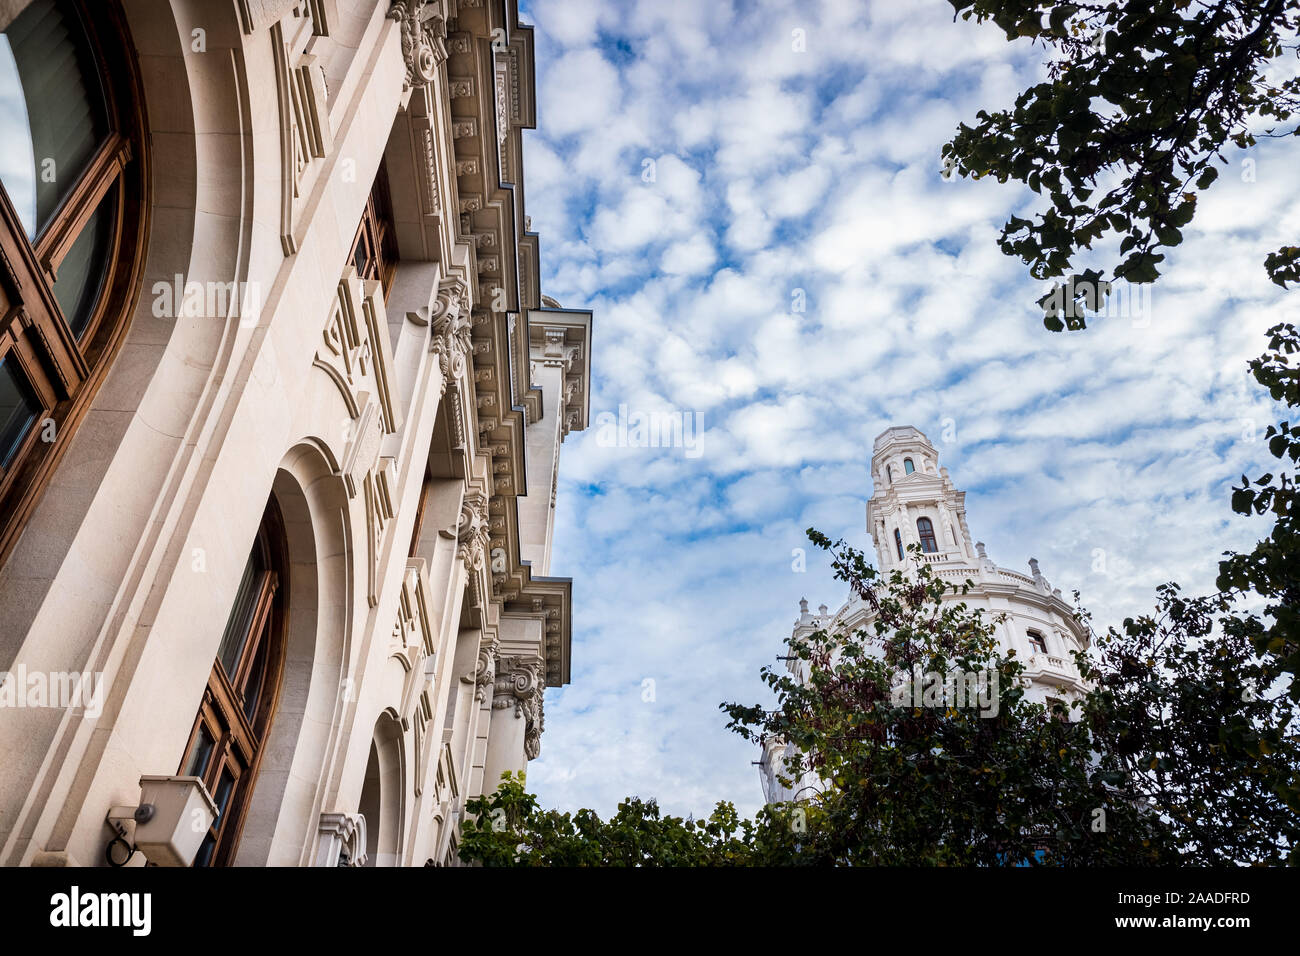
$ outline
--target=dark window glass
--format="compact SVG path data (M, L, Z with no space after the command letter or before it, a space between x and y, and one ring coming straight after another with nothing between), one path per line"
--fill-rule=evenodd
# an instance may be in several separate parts
M246 565L236 598L219 647L218 657L228 677L234 679L237 666L244 647L250 635L250 631L261 590L260 586L265 567L259 544L255 544Z
M904 465L905 475L912 474L915 469L912 459L908 458L904 460Z
M235 785L235 778L228 768L222 772L216 792L213 797L217 812L213 826L219 828Z
M895 529L894 534L898 558L901 560L904 556L904 548L901 536L901 533L899 529Z
M917 520L917 527L923 553L936 553L938 549L933 527L932 522L927 517L922 517Z
M59 266L57 278L53 285L53 290L69 326L79 339L83 333L94 311L108 265L115 232L117 197L116 182L94 211Z
M8 357L0 360L0 467L7 467L41 411L41 406L17 362Z
M213 833L209 832L202 843L195 860L195 866L210 866L216 846L216 839Z
M195 742L194 751L186 767L184 775L201 777L205 774L214 743L213 739L206 726L201 725L198 734L198 738Z
M32 239L42 231L106 137L110 127L107 105L86 32L73 5L65 0L35 0L5 30L25 106L33 166L32 173L35 195L35 223L23 221ZM16 180L17 196L30 196L32 186ZM19 152L27 136L19 136ZM14 91L5 89L6 100ZM10 138L6 129L6 150Z
M265 677L266 661L270 641L264 640L259 643L257 655L248 679L248 684L245 689L243 710L246 718L251 724L254 720Z

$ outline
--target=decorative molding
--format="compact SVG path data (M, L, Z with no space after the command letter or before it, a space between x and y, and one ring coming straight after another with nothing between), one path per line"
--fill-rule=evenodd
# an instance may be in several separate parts
M469 288L463 279L457 276L451 276L442 280L430 314L431 334L430 351L437 354L442 380L442 390L444 394L451 383L465 375L467 359L472 349Z
M285 37L282 22L277 20L270 29L276 80L281 159L281 203L280 230L283 255L288 256L297 252L297 238L294 231L296 204L303 190L305 175L315 159L324 157L332 146L332 133L328 117L328 98L323 70L313 54L291 49Z
M474 577L483 567L490 534L487 522L487 500L481 493L471 492L466 495L457 525L457 556L463 563L467 572Z
M321 814L318 825L318 847L316 866L337 866L360 867L366 864L366 818L360 813L329 812Z
M392 396L392 357L379 283L358 280L354 269L349 266L339 284L334 309L322 333L323 346L317 350L313 364L325 371L336 383L352 418L357 418L364 404L360 397L370 385L374 392L382 414L385 433L393 433L401 423Z
M536 758L540 752L540 738L544 723L542 706L545 684L545 676L542 664L536 660L527 660L517 657L506 657L498 660L494 681L493 710L514 708L514 717L526 719L525 738L525 754L529 760Z
M380 588L379 563L385 534L395 515L393 490L395 485L395 460L390 457L381 458L379 465L365 477L365 502L368 537L368 602L371 607L378 605L378 593Z
M481 640L473 680L475 687L475 698L480 704L488 702L489 691L494 689L496 672L497 659L500 647L500 641L496 633Z

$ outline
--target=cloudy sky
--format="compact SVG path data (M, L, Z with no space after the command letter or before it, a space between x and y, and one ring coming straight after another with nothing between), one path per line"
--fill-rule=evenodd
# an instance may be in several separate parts
M524 19L536 25L539 130L525 135L528 210L542 238L543 291L568 307L594 309L592 428L570 436L562 452L553 573L574 578L573 684L547 693L547 734L528 781L545 805L611 813L622 796L656 797L670 812L704 814L721 798L752 814L762 801L753 748L725 730L720 701L767 702L758 669L782 651L802 596L837 607L845 594L814 555L800 574L791 559L809 525L869 548L864 522L872 439L889 425L912 424L929 434L966 499L972 533L1000 565L1022 570L1032 555L1055 586L1079 590L1101 628L1152 605L1153 587L1167 579L1207 589L1220 551L1250 545L1260 526L1229 513L1231 481L1265 464L1262 434L1274 411L1245 372L1271 324L1300 316L1263 274L1263 255L1300 235L1299 165L1276 143L1233 155L1140 314L1110 318L1072 336L1046 332L1032 302L1043 291L994 242L1007 215L1032 209L1035 196L1015 185L942 178L939 148L982 107L1000 108L1041 75L1042 48L1007 43L997 28L954 21L946 0L809 0L793 15L787 2L526 0ZM703 429L692 448L619 447L595 419L626 414L680 414Z

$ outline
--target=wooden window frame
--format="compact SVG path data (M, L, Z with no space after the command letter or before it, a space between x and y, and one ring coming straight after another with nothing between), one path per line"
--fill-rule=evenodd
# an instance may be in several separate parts
M381 161L353 241L349 249L347 263L355 266L358 250L363 248L364 264L358 271L361 278L381 281L385 305L394 280L398 258L395 224L385 163Z
M928 517L922 516L917 519L917 530L923 554L938 554L937 539L932 521Z
M71 0L88 36L108 116L109 131L34 241L30 241L13 205L0 186L0 358L13 357L36 396L41 409L6 468L0 467L0 564L8 558L118 351L141 290L149 215L149 167L143 107L144 95L130 37L118 2ZM98 294L79 337L73 331L52 289L63 260L113 187L117 186L110 241Z
M1035 629L1027 629L1027 637L1032 649L1039 653L1047 654L1048 651L1045 634Z
M208 830L216 843L209 866L225 866L233 864L278 703L284 670L288 616L288 560L283 519L273 495L265 510L253 547L260 548L265 568L255 586L258 592L233 675L227 673L219 657L215 659L178 771L186 774L204 728L214 742L205 765L197 772L215 802L223 773L230 772L234 780L228 805ZM270 641L264 663L257 706L251 718L245 713L243 697L265 641Z

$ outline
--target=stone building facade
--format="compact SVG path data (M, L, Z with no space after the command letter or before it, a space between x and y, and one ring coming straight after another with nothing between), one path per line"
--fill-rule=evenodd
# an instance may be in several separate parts
M521 135L535 124L533 37L511 0L0 0L0 130L6 143L0 217L0 673L0 865L97 865L129 851L144 777L198 777L215 811L193 861L213 865L440 865L453 862L465 802L539 754L545 689L570 680L571 581L549 574L560 444L588 421L592 317L541 296L538 239L526 217Z
M929 565L937 578L951 585L973 584L965 594L952 592L948 599L984 610L1004 651L1013 649L1025 665L1026 697L1039 703L1074 701L1084 688L1071 652L1091 646L1091 633L1062 595L1041 573L1036 559L1029 558L1029 575L995 565L987 556L983 542L974 542L967 521L965 492L956 489L946 468L940 466L937 451L922 432L910 425L889 428L874 440L872 463L873 494L866 506L866 524L876 551L875 567L887 576L898 568L908 574L920 561ZM800 615L793 625L792 640L820 630L849 634L868 628L874 616L870 607L856 595L833 613L823 604L812 614L805 599L800 601ZM778 781L789 753L786 743L776 739L765 742L759 765L766 802L795 800L804 786L816 785L814 780L798 781L792 790ZM796 678L804 679L802 660L786 661ZM908 549L919 545L919 556Z

